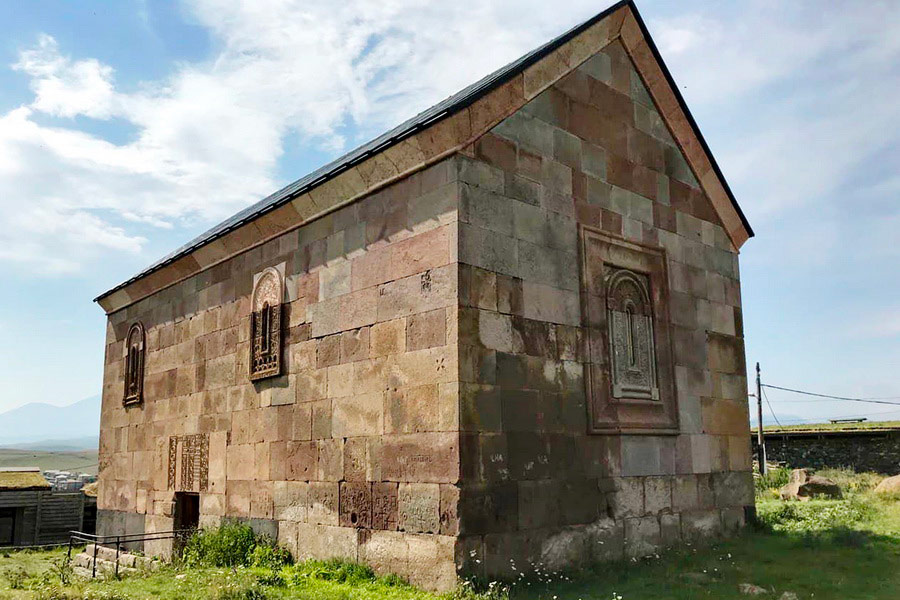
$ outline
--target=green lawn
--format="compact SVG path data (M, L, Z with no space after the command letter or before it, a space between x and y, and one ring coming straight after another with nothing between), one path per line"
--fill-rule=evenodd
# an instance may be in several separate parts
M886 600L900 597L900 498L876 498L870 491L879 477L834 471L827 473L847 490L845 500L786 503L776 499L772 490L760 489L757 509L766 526L708 547L688 547L643 560L604 564L575 573L541 574L509 585L497 585L479 593L463 587L446 600L509 600L727 599L740 598L738 584L749 583L770 590L759 598L779 599L785 591L794 592L798 598ZM79 599L254 600L299 598L313 600L436 600L435 596L404 584L395 578L377 578L365 569L347 564L306 563L277 570L255 567L220 568L210 567L181 568L169 567L155 574L105 582L73 581L63 587L59 582L59 569L52 566L65 554L59 550L0 555L0 599L71 600Z

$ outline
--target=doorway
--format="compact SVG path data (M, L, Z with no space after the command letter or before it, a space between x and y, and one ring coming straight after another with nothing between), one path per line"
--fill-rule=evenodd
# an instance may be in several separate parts
M200 508L199 501L199 494L186 492L176 492L175 497L174 524L175 530L196 530L199 525Z
M14 546L16 525L16 508L0 508L0 546Z

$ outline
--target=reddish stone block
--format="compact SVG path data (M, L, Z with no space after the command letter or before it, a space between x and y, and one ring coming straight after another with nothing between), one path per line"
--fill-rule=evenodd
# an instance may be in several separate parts
M517 163L516 146L512 142L489 133L481 137L475 144L475 157L506 171L515 171Z
M317 347L316 366L320 369L335 365L340 364L341 360L341 334L335 334L318 339Z
M373 501L372 520L372 528L379 530L396 530L398 523L398 484L387 482L377 482L372 484L372 497Z

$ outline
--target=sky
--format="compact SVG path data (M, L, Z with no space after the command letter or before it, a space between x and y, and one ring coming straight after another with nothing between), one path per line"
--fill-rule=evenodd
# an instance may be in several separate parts
M231 214L406 119L604 9L609 2L514 0L427 2L420 0L320 0L34 1L0 0L0 303L0 412L32 401L63 405L100 393L105 317L92 299ZM741 2L643 0L637 6L756 234L741 250L741 267L748 368L760 361L765 383L840 396L900 399L900 104L900 13L895 2L745 0ZM855 416L900 419L900 406L824 400L768 389L772 410L782 423Z

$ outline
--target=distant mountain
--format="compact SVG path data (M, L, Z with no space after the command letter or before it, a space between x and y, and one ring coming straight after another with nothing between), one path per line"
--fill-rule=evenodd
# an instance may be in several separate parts
M101 399L97 395L66 406L56 406L44 403L30 403L0 414L0 446L49 450L63 450L96 448L99 437L99 427Z

